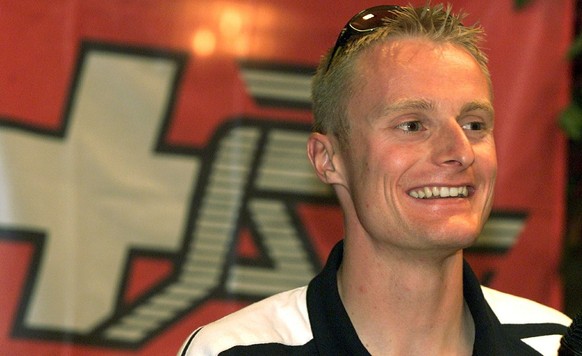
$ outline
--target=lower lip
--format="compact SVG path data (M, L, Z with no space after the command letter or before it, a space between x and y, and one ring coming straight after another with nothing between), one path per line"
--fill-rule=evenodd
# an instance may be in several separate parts
M426 204L432 204L430 205L439 204L439 205L446 204L457 204L462 203L469 202L470 197L458 197L436 198L429 198L421 199L408 196L416 202Z

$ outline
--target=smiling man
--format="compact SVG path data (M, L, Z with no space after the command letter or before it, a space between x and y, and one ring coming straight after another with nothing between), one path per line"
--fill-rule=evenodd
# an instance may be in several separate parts
M274 296L197 330L185 344L183 352L194 354L230 354L429 355L519 355L556 354L561 335L571 320L559 312L531 301L481 287L470 268L463 260L463 249L472 245L481 231L491 209L497 165L493 133L494 119L491 84L486 58L477 45L481 35L481 28L461 24L462 15L453 15L448 8L438 5L431 8L380 6L365 10L353 17L342 31L335 46L322 61L313 82L313 94L315 125L307 146L308 156L319 178L334 188L344 214L345 237L333 250L324 269L308 286Z

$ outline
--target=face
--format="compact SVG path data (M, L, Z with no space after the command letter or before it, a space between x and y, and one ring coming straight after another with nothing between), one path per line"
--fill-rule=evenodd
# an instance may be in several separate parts
M349 102L348 116L350 127L347 148L341 149L334 143L333 156L334 172L329 175L345 211L347 236L358 233L374 241L406 249L441 249L457 250L471 245L480 232L490 210L497 165L493 134L493 112L488 81L475 60L465 50L450 44L437 44L422 39L404 39L385 43L371 48L361 55L356 66L359 83L357 93Z

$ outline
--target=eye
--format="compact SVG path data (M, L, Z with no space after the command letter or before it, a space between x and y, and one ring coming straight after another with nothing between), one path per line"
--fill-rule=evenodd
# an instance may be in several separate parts
M484 123L482 122L468 122L470 123L463 124L462 127L463 129L473 131L480 131L485 130L486 127Z
M402 130L406 132L416 132L424 130L424 128L421 122L417 121L408 121L397 125L397 128Z

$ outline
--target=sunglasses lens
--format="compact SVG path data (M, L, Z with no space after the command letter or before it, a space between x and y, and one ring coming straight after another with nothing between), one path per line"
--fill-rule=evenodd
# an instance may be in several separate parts
M383 26L383 20L388 17L388 18L394 15L393 11L400 9L400 6L390 5L388 6L379 6L368 9L363 11L352 18L349 24L352 28L358 31L366 31L377 28Z
M341 32L331 53L325 72L327 72L331 66L338 50L344 46L352 36L367 34L384 25L383 19L393 17L395 16L395 11L401 9L401 7L394 5L383 5L374 7L364 10L353 17L344 28Z

